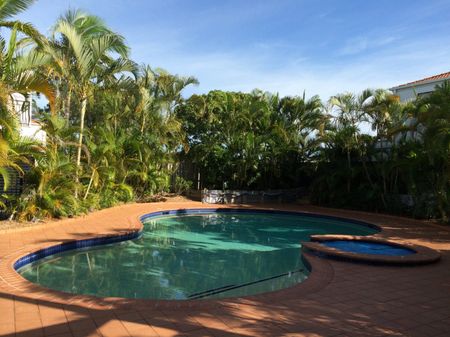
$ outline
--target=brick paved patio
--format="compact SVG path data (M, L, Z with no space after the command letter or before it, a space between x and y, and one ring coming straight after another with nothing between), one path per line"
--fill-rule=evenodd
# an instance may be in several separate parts
M155 210L188 208L209 206L194 202L176 203L133 204L112 208L74 219L67 219L25 229L0 232L0 336L52 336L56 337L101 336L143 336L367 336L450 336L450 231L445 228L409 219L357 212L335 210L306 206L273 206L277 208L327 214L363 220L379 225L384 229L378 236L401 242L423 245L441 251L442 260L432 265L409 267L396 267L374 266L310 257L313 269L309 279L295 287L272 293L242 299L190 302L130 300L71 295L45 289L25 281L11 267L15 259L37 249L70 240L93 237L103 234L116 234L139 228L138 216Z

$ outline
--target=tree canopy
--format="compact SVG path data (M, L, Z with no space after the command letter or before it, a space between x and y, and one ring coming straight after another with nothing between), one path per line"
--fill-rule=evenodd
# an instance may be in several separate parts
M366 90L361 93L340 93L323 102L318 96L307 97L304 93L286 97L256 89L249 93L216 91L184 98L183 89L199 83L195 77L175 75L146 64L139 65L129 58L130 50L124 37L112 30L101 18L79 10L69 10L60 16L48 36L43 36L31 24L14 20L15 16L32 4L32 0L2 0L0 4L0 27L10 30L8 37L0 35L0 175L4 187L1 204L6 214L21 220L36 220L48 217L65 217L134 200L146 200L157 193L188 188L200 173L202 187L221 189L251 189L260 190L302 187L308 191L311 202L323 205L399 213L448 221L450 210L450 87L447 83L429 95L407 103L400 102L398 97L383 89ZM48 109L36 109L34 118L47 133L46 144L41 144L20 136L20 125L11 103L14 92L43 94L50 100ZM11 196L7 191L15 173L27 182L20 195Z

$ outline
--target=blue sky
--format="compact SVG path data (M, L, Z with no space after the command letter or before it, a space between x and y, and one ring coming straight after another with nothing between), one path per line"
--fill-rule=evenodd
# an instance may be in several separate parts
M366 88L389 87L450 70L450 1L405 1L321 0L317 1L285 0L262 1L250 0L162 0L158 1L138 0L40 0L17 18L35 23L41 32L46 33L61 13L69 8L79 8L102 17L112 29L125 36L132 50L132 58L139 63L145 63L182 75L193 75L199 79L201 85L188 90L185 94L208 92L213 89L248 91L257 88L286 95L299 95L306 91L307 97L318 93L323 100L336 93L347 91L360 91Z

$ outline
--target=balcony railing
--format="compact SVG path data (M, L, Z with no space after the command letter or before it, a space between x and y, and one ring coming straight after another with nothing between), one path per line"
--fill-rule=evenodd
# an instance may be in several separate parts
M30 125L32 120L32 111L31 104L29 100L15 99L13 99L13 107L19 118L19 121L21 125Z

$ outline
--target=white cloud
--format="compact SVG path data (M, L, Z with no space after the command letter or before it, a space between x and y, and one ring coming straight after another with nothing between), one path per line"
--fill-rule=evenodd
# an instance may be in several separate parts
M366 37L356 37L358 38L353 38L346 41L346 42L342 48L339 52L340 55L350 55L359 53L367 49L369 45L368 38Z
M353 38L347 40L342 48L338 52L339 55L352 55L361 53L367 51L373 50L391 44L397 40L396 36L387 35L389 36L373 37L361 36Z
M236 50L227 52L201 53L190 52L174 49L169 52L159 51L157 56L150 51L145 55L136 55L137 57L152 60L152 66L161 66L172 72L184 75L194 75L200 80L200 86L186 90L186 95L196 92L203 93L214 89L240 91L249 91L256 88L273 92L278 92L282 95L301 95L304 89L309 97L318 93L324 101L330 96L340 92L349 91L360 91L366 88L388 88L406 82L449 70L450 51L439 41L414 41L406 43L391 43L388 39L384 48L379 48L374 51L358 58L338 58L330 57L329 62L315 63L313 59L302 57L296 59L276 60L278 66L274 66L274 59L267 47L265 53L258 52L258 49ZM432 56L428 50L433 50Z
M114 2L115 9L105 5L107 0L98 1L95 12L116 24L112 27L125 35L132 49L132 57L139 62L145 62L154 67L162 67L173 73L197 76L201 85L190 89L185 93L206 92L213 89L247 91L257 88L286 95L300 95L305 89L308 96L318 94L324 99L339 92L348 91L360 91L368 87L389 87L438 73L450 70L450 51L447 47L450 41L441 26L433 27L433 39L421 34L421 30L429 31L430 25L414 25L400 21L395 27L375 27L373 31L355 33L353 37L345 40L346 36L324 37L315 41L304 35L300 37L284 36L267 38L263 34L251 41L248 45L226 49L209 43L216 35L203 34L209 30L216 31L218 27L225 31L227 27L244 25L258 18L270 17L276 11L282 11L283 7L273 3L262 3L255 7L249 4L237 12L233 9L223 12L223 7L206 8L193 16L182 17L183 21L168 21L166 25L162 20L150 21L137 20L129 22L119 18L130 11ZM33 21L44 32L67 6L91 8L93 3L88 0L45 0L36 3L23 17L27 21ZM342 19L334 9L316 14L319 19L326 20L327 24ZM430 8L428 15L434 15L446 3L441 1L439 8ZM343 38L342 46L328 49L338 38ZM155 2L151 6L166 6L166 2ZM233 41L233 37L220 36L226 42ZM411 12L407 18L414 17Z

